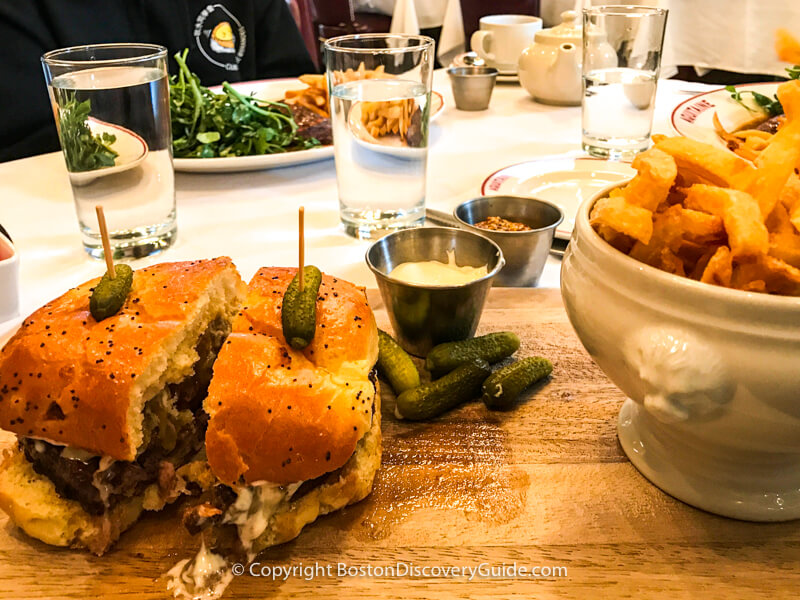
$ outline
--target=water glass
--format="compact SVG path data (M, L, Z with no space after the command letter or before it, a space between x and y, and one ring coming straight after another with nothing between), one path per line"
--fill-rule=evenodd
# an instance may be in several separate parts
M118 259L144 257L169 247L176 237L174 177L172 158L166 47L149 44L122 43L79 46L48 52L41 58L56 124L70 180L84 249L94 258L103 258L102 242L95 207L102 204L114 257Z
M347 233L357 238L370 239L382 236L388 231L424 224L429 117L434 53L434 43L431 38L417 35L367 34L336 37L324 43L341 220Z
M598 6L583 10L583 64L582 141L583 149L593 156L614 159L629 159L649 146L655 96L660 67L667 10L640 6Z

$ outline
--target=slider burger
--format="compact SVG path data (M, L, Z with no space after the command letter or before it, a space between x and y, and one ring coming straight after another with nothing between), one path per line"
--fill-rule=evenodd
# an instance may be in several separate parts
M98 279L73 289L33 313L0 352L0 427L18 435L18 447L7 451L0 466L0 506L28 535L55 546L85 547L100 555L146 510L159 510L187 491L186 479L202 483L205 462L192 460L202 448L207 418L202 409L216 356L230 330L230 324L246 289L233 263L227 257L210 260L160 264L134 271L131 288L119 312L98 322L90 312L90 297Z
M291 540L317 518L368 496L381 458L380 404L374 367L378 357L378 331L363 289L324 274L316 298L315 330L309 344L298 351L285 340L282 325L284 295L297 270L290 268L262 268L251 281L244 305L214 365L214 374L204 406L209 418L206 440L206 457L217 483L184 513L184 524L192 533L203 531L204 547L195 559L182 561L172 569L170 586L179 597L220 592L231 578L223 557L209 552L206 547L228 558L251 559L264 548Z

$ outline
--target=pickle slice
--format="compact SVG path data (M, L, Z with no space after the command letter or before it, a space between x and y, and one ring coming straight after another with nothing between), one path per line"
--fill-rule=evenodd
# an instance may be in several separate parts
M297 350L301 350L308 346L315 335L316 323L316 303L322 276L321 272L317 267L311 265L304 267L304 287L301 293L299 289L299 272L291 281L284 295L281 310L282 326L284 337L291 347Z

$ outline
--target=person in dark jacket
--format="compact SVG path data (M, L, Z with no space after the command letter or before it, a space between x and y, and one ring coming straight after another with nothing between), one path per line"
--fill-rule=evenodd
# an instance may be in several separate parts
M278 77L295 76L316 71L285 0L94 0L0 0L0 158L0 162L58 150L59 144L40 59L46 51L77 45L118 42L140 42L160 44L168 48L170 56L189 47L188 65L199 77L204 85ZM170 72L175 70L174 61L170 58Z

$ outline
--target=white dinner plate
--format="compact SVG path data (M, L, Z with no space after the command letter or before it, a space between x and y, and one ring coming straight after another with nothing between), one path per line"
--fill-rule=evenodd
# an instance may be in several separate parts
M315 162L333 157L333 144L309 149L282 153L236 157L200 158L174 158L174 170L184 172L222 173L251 171L298 165ZM285 79L264 80L236 83L232 86L242 94L251 95L258 99L275 101L282 99L287 91L302 89L308 86L295 78ZM430 122L434 121L444 109L444 102L440 93L433 92L432 104L434 108L430 115ZM221 86L208 88L213 92L221 93Z
M717 134L713 125L713 117L716 113L723 127L728 131L738 130L758 116L758 112L751 112L735 101L727 90L720 88L694 96L678 104L673 111L671 118L672 127L679 135L726 149L726 144ZM751 90L773 98L779 86L778 82L739 85L735 87L740 91ZM749 105L753 105L748 93L743 99Z
M629 179L636 173L630 164L586 157L562 156L536 159L506 167L490 175L481 186L481 195L511 195L535 198L551 202L561 208L564 213L564 218L554 237L561 239L570 239L578 209L582 202L609 185Z
M174 158L174 170L184 172L217 173L243 172L299 165L324 160L333 156L333 146L329 145L303 150L272 154L235 157L197 158ZM296 78L286 79L265 80L236 83L232 86L242 94L251 95L258 99L275 101L283 98L286 91L308 87ZM221 93L221 86L208 88L213 92Z

